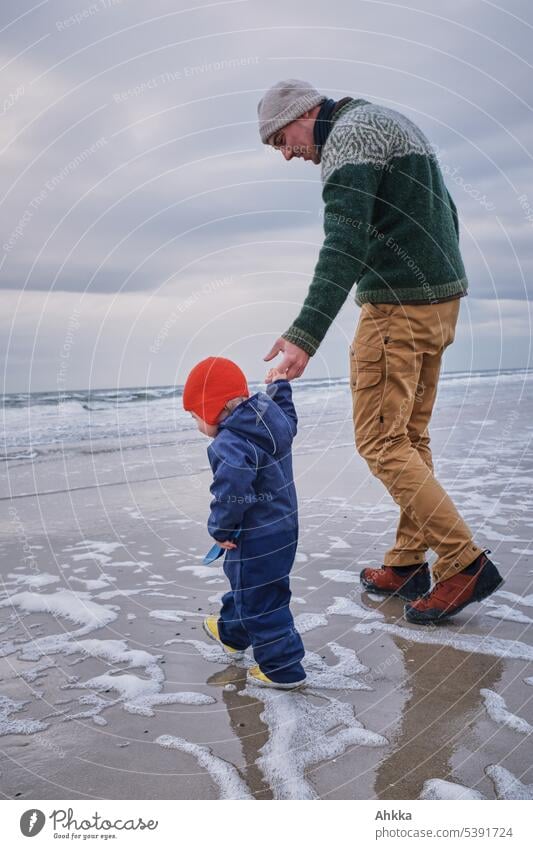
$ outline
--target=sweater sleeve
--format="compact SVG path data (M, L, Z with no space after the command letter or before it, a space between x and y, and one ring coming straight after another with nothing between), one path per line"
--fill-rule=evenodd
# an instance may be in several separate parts
M282 337L295 344L311 355L315 353L347 297L352 287L364 271L371 230L372 215L376 196L383 170L371 164L349 163L335 170L326 181L322 193L324 204L324 239L309 290L300 313Z
M241 524L245 513L253 502L255 492L254 485L257 475L257 455L252 445L244 440L227 440L218 450L214 444L209 446L208 455L213 473L213 479L210 489L213 498L210 505L211 510L207 524L209 535L219 542L226 541Z

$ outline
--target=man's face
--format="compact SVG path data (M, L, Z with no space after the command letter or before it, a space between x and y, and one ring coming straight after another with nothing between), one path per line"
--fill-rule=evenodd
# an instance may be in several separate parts
M285 159L300 158L319 164L320 160L313 139L313 130L315 119L320 107L317 106L299 118L274 133L268 140L270 144L281 151Z

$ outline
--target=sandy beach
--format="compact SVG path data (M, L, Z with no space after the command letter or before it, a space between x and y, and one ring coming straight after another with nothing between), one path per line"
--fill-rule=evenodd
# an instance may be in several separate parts
M483 604L471 605L446 626L424 628L407 624L400 599L380 599L361 590L357 574L364 565L378 565L394 534L398 509L354 451L348 383L294 392L301 423L293 452L300 511L300 542L292 579L292 609L306 646L307 688L299 694L270 691L246 685L245 675L252 658L231 666L216 645L205 640L201 618L215 610L226 583L221 567L200 565L210 543L206 530L210 475L205 452L208 440L193 431L151 433L149 440L128 434L14 456L6 462L0 509L0 789L3 798L60 799L302 799L533 798L531 733L533 729L533 457L529 448L533 431L532 375L518 373L443 381L431 431L437 472L470 524L478 544L487 547L506 580L504 586ZM144 404L141 415L153 416L156 401Z

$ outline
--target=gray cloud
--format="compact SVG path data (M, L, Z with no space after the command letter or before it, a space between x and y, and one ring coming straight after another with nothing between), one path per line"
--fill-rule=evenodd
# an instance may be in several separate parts
M288 325L305 294L322 241L320 170L307 163L288 163L259 143L255 104L269 84L287 75L307 78L332 97L350 93L396 108L418 123L438 148L445 177L461 216L461 243L471 286L469 303L502 299L501 319L524 343L507 345L503 356L517 366L527 354L527 309L517 315L510 304L527 300L532 271L531 222L527 220L527 202L533 207L530 175L533 134L530 112L531 69L526 63L533 21L529 4L515 0L501 10L481 0L452 0L441 10L418 0L410 4L340 0L329 8L319 1L267 4L257 1L195 4L156 0L148 5L132 0L52 0L35 8L26 0L2 11L0 47L3 120L0 140L4 166L0 182L2 323L14 336L5 353L10 387L27 386L31 365L35 389L52 385L46 369L73 300L86 291L87 320L73 362L72 385L82 385L87 358L106 363L95 342L102 317L109 308L109 338L121 343L120 314L133 321L142 301L150 304L149 332L128 360L130 384L144 374L144 352L172 302L185 301L215 279L231 277L232 285L202 296L201 308L189 307L181 334L190 333L193 320L211 326L211 346L242 336L242 304L256 336L267 313L273 320L264 344ZM343 342L333 330L311 367L318 373L345 369ZM337 322L348 337L357 315L350 297ZM174 379L162 355L154 363L154 383ZM242 355L259 377L262 366L250 342ZM484 323L479 323L480 356L492 357ZM110 383L105 363L90 374L93 382ZM31 332L37 333L41 356L37 370ZM25 303L23 313L14 311L20 291Z

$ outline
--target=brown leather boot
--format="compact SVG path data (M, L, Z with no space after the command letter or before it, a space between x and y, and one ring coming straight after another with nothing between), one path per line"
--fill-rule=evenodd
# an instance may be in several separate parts
M404 614L407 621L425 624L440 622L449 618L457 613L469 604L486 598L503 584L503 579L495 566L483 552L473 563L459 573L436 584L432 590L410 604L405 605Z
M428 564L425 562L414 566L396 567L383 566L377 569L367 567L360 572L360 580L364 589L378 594L398 596L407 600L413 600L418 598L429 590L430 584L430 576Z

